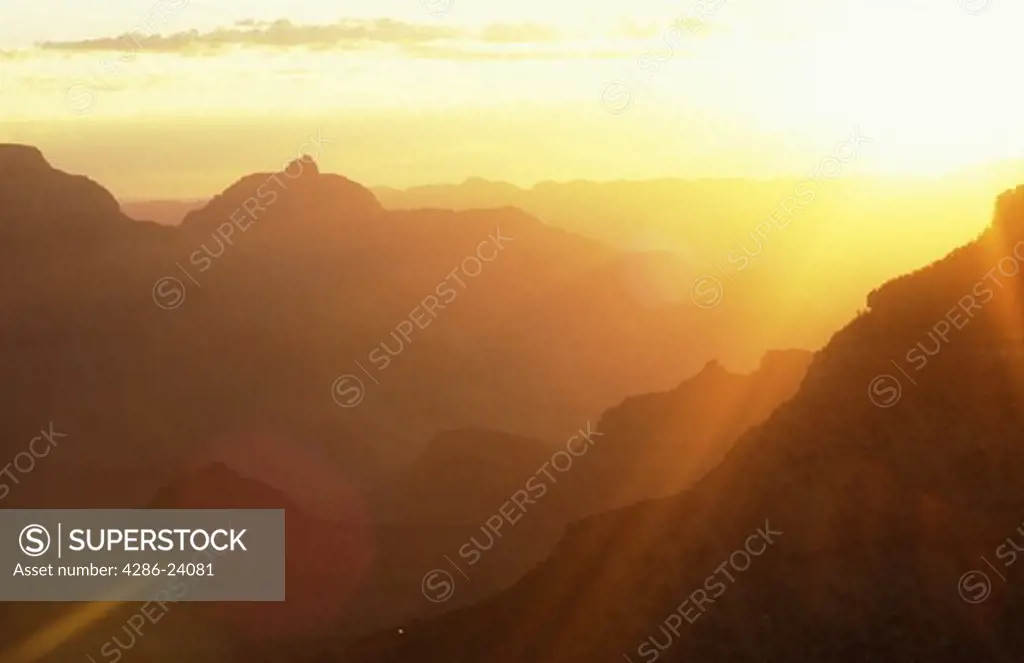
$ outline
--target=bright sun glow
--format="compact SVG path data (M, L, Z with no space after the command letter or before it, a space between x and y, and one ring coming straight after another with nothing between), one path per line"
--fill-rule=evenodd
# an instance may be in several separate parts
M346 160L329 165L374 183L408 185L477 175L527 184L546 179L681 176L766 176L803 173L856 126L876 141L849 171L931 175L1024 154L1024 91L1005 74L1024 53L1015 29L1024 20L1024 5L1006 0L808 0L790 3L722 0L669 7L655 0L558 3L530 0L515 4L384 1L373 5L300 1L288 6L259 1L229 7L205 0L162 0L165 11L155 19L150 0L106 2L84 21L53 19L54 0L43 0L29 9L18 30L0 28L3 57L3 139L40 144L61 163L95 172L85 158L100 144L129 163L157 137L144 118L160 120L160 143L178 143L175 132L225 120L251 123L188 149L214 150L217 157L243 149L268 160L280 160L279 150L259 146L272 134L284 144L333 119L347 145ZM154 194L132 169L120 169L106 180L113 189ZM225 183L208 179L165 194L207 194ZM143 40L135 48L116 38L127 32ZM609 83L624 84L605 98Z

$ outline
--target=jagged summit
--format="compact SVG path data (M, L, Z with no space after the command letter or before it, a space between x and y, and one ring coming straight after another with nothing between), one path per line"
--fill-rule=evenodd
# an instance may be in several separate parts
M304 155L299 158L292 160L284 171L292 171L296 168L302 171L303 175L307 177L319 176L320 172L319 168L314 158L309 155Z
M305 224L328 221L333 224L347 219L373 216L384 211L376 197L365 187L340 175L322 173L314 158L307 154L290 161L280 171L255 173L243 177L216 196L205 206L186 215L181 225L184 229L195 230L219 226L234 215L238 218L248 217L252 220L287 217L302 220Z
M381 205L368 189L342 176L322 173L314 157L303 155L290 161L279 171L246 175L227 188L202 208L189 213L182 223L182 228L206 230L220 226L232 218L283 216L303 221L305 225L321 223L329 227L347 219L372 217L382 211ZM0 232L35 233L41 230L87 232L135 223L121 211L121 206L110 192L87 177L67 173L53 167L38 147L20 144L0 144Z
M699 374L722 374L728 372L717 359L708 360Z

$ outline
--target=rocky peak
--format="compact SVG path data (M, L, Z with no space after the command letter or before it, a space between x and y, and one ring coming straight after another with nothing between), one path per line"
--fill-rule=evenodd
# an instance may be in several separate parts
M291 161L279 171L271 173L254 173L243 177L216 196L203 208L190 212L181 223L183 228L205 232L222 224L234 214L249 214L255 221L283 219L290 228L294 228L296 223L306 226L321 224L329 226L353 218L365 218L382 212L381 205L370 190L340 175L322 173L312 156L304 155Z
M33 146L18 144L0 144L0 176L6 176L12 172L21 171L39 172L53 170L39 149Z
M299 158L292 160L284 170L286 173L299 172L297 177L302 178L314 178L320 175L319 168L314 158L309 155L304 155Z
M33 232L44 229L66 231L90 231L129 221L120 211L120 206L111 193L87 177L69 174L52 167L37 147L18 144L0 144L0 231Z

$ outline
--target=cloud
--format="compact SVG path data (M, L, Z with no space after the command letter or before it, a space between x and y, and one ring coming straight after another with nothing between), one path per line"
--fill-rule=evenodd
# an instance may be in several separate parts
M0 49L0 60L5 61L14 61L29 60L35 57L31 50L26 49L6 50Z
M493 24L486 27L481 31L481 40L488 43L503 44L554 42L563 38L563 34L556 28L535 23L523 23L519 24Z
M47 41L36 45L40 50L76 53L131 50L186 55L201 55L219 52L227 48L253 48L276 49L306 48L318 50L356 50L390 46L410 50L430 46L439 47L445 43L470 42L485 45L526 45L556 42L562 36L554 28L538 24L493 24L476 31L451 27L408 23L389 19L357 20L350 19L331 24L301 25L285 20L266 22L247 20L238 22L230 27L204 32L192 30L165 35L153 34L138 30L120 36L74 41Z
M621 59L635 56L636 52L632 50L578 50L556 49L534 49L517 51L477 49L425 45L408 48L410 54L423 59L435 59L469 61L517 61L562 59L566 60L589 59Z

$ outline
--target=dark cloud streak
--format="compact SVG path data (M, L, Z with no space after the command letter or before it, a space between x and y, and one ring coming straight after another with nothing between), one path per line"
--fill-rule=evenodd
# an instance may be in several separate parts
M119 36L75 41L43 42L37 45L40 50L76 53L132 50L187 55L201 55L219 52L227 48L253 48L276 49L307 48L317 50L358 50L387 46L413 50L430 46L441 52L458 43L474 42L485 45L524 45L555 42L561 37L554 28L537 24L495 24L476 31L440 26L412 24L390 19L344 20L334 24L299 25L284 19L272 22L241 21L228 28L221 28L207 32L187 31L166 35L148 34L137 31ZM456 58L461 49L453 48L451 52Z

